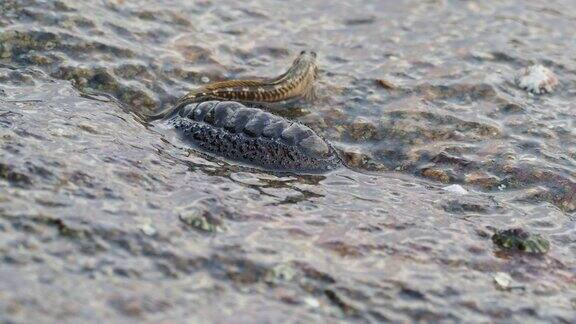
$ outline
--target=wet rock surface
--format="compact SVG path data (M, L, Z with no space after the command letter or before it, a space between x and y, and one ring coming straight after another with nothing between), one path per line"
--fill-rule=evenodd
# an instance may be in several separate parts
M574 225L576 206L575 66L572 40L576 13L571 1L404 2L356 1L327 5L322 1L226 3L159 0L98 2L11 0L0 2L0 301L0 320L9 322L42 321L263 321L494 321L498 320L572 322L575 309L576 232ZM318 176L280 175L238 166L203 155L159 127L142 122L136 115L170 107L178 96L201 84L231 78L276 75L302 48L318 51L321 70L315 102L271 109L276 114L304 123L338 148L351 167ZM545 255L502 254L490 239L497 229L516 227L547 238L551 247ZM559 82L551 93L532 95L516 85L516 71L538 64L554 72ZM115 97L120 104L89 93L95 90ZM500 289L494 283L495 273L499 283L523 289ZM442 190L452 185L460 185L464 190ZM260 133L257 122L249 128Z

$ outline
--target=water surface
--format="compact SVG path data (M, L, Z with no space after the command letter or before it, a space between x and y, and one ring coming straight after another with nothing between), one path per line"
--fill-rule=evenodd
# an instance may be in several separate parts
M576 77L575 44L576 10L571 1L350 1L342 3L319 1L92 1L7 1L0 2L0 315L3 322L74 320L99 321L247 321L300 322L325 321L532 321L573 322L576 310L576 147L574 106ZM230 163L190 149L168 130L144 122L136 115L171 106L177 97L204 83L232 78L278 75L302 49L318 51L321 70L316 101L273 111L310 126L341 150L350 167L319 176L272 173ZM551 251L543 256L501 253L490 240L494 230L518 226L551 240ZM554 70L561 83L554 93L536 96L517 88L512 78L518 69L537 63ZM500 289L493 281L497 272L506 272L513 278L512 289ZM463 195L441 189L459 183L469 194ZM118 102L88 94L96 91L115 97Z

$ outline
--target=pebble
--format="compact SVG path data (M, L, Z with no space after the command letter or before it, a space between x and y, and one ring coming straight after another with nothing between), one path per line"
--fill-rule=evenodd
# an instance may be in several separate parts
M318 308L320 306L320 302L315 298L311 297L308 297L304 298L304 301L309 307L314 308Z
M442 188L443 190L457 194L461 195L465 195L468 194L468 191L462 187L463 186L457 184L453 184Z
M394 83L388 80L384 79L377 79L376 81L378 85L385 89L390 90L394 90L398 88Z
M154 236L157 232L156 228L155 228L150 224L145 224L140 227L140 228L143 233L149 236Z
M512 282L512 279L510 275L504 272L498 272L493 276L494 281L500 289L504 289L504 290L509 288Z

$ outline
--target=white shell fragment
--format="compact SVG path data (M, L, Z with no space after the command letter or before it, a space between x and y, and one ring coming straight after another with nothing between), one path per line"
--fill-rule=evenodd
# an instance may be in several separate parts
M154 236L157 232L156 228L151 225L152 224L147 223L145 224L143 224L140 228L143 233L149 236Z
M468 194L468 191L462 187L463 186L457 184L453 184L442 188L443 190L454 193L460 195L464 195Z
M553 72L549 69L541 65L534 65L520 70L516 78L516 82L519 87L527 91L537 94L549 93L552 92L559 82L557 78Z
M510 275L506 273L502 272L498 272L493 276L494 281L500 289L509 289L511 285L512 281L512 279Z

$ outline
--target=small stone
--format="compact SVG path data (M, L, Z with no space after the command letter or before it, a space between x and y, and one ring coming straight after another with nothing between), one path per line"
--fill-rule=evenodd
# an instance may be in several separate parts
M149 223L142 225L140 228L143 233L149 236L154 236L157 232L156 228L155 228L150 224Z
M537 94L549 93L553 91L555 87L560 83L554 73L549 69L541 65L532 65L532 66L522 69L518 74L516 78L516 82L519 87L523 89L532 93Z
M308 305L309 307L314 308L318 308L320 305L320 301L319 303L318 299L311 297L305 297L304 299L304 303Z
M465 195L468 194L468 191L462 187L463 186L457 184L453 184L442 188L443 190L457 194L461 195Z
M424 177L439 181L443 183L447 183L450 182L450 178L449 174L445 171L440 169L432 168L426 168L421 173Z
M357 117L350 126L350 137L356 141L365 141L370 140L375 138L377 134L377 130L375 124L366 118L362 117Z
M513 103L509 103L501 107L500 110L501 112L510 114L519 113L523 112L525 110L521 105Z
M5 42L2 44L0 44L0 49L2 49L0 56L0 58L6 59L11 57L12 55L12 50L11 45L9 42Z
M510 275L506 273L502 272L499 272L494 275L494 281L498 287L500 289L505 290L509 289L512 282L512 279Z
M196 229L201 231L214 233L223 231L223 228L221 220L217 218L208 211L199 209L194 209L183 213L179 214L179 219L184 223Z
M397 87L395 84L388 80L382 79L377 79L376 81L378 85L379 85L384 88L388 90L393 90L397 88Z
M488 190L497 187L501 180L497 177L481 171L477 171L467 174L465 177L465 183L482 187L483 189Z
M353 168L360 168L364 165L369 161L369 157L360 150L361 149L355 148L347 148L343 153L343 161L344 159L346 165Z
M58 127L54 127L49 129L49 133L53 136L58 137L73 138L75 135L76 134L67 129Z

